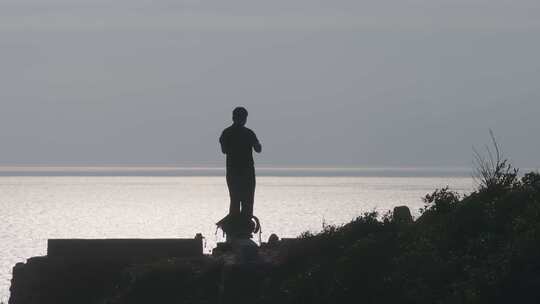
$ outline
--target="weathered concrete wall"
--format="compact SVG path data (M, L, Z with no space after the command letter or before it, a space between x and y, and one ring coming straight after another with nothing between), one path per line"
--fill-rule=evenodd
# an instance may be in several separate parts
M202 238L195 238L193 239L52 239L48 240L47 251L47 256L54 258L63 258L72 260L105 259L155 259L171 257L194 257L203 255L203 249Z
M13 276L10 289L11 293L9 304L66 304L71 303L86 304L95 303L99 300L114 292L116 282L121 278L123 269L129 265L124 261L115 261L111 260L103 261L98 260L81 262L71 261L58 258L37 257L28 259L26 263L18 263L13 269Z
M48 241L47 256L28 259L26 263L18 263L13 269L13 276L10 290L11 294L9 304L50 304L93 303L115 292L117 282L121 281L124 271L129 265L170 258L197 258L203 256L202 235L192 239L74 239L53 239Z

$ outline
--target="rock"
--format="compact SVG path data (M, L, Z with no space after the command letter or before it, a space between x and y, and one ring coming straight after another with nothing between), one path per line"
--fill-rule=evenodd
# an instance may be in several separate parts
M233 253L235 254L239 263L248 263L256 261L259 257L258 252L258 246L255 242L250 239L239 239L231 241L231 245Z
M10 288L11 294L8 304L47 304L96 303L97 299L104 298L116 291L116 283L121 280L124 270L128 265L137 264L142 264L161 259L181 258L190 259L203 259L203 237L200 233L193 239L111 239L93 240L71 239L52 239L48 241L47 256L30 258L24 263L18 263L13 269L13 275Z
M258 263L233 263L235 264L225 265L223 268L220 299L219 303L224 304L241 304L256 303L260 295L260 289L264 278L263 265Z
M221 256L226 253L231 251L232 250L231 243L229 242L219 242L216 247L212 249L212 256L217 257Z
M29 258L26 263L19 263L14 267L12 281L10 289L11 293L9 304L63 304L73 303L88 304L95 303L96 299L103 298L115 289L115 283L121 276L122 271L127 264L120 261L72 261L61 258L41 257Z
M279 237L275 234L271 234L268 240L268 243L267 243L269 247L277 247L279 244Z
M47 243L47 257L52 258L60 258L75 261L102 260L152 260L175 257L201 257L203 254L203 235L198 233L194 239L184 238L158 239L49 239Z
M413 222L413 219L410 210L407 206L398 206L394 208L393 213L393 221L398 224L409 224Z
M260 290L264 277L264 273L267 265L261 258L259 254L259 248L256 243L249 239L236 239L230 242L232 248L230 255L232 259L225 258L222 273L222 277L220 299L220 304L230 304L255 303L258 299L260 295Z

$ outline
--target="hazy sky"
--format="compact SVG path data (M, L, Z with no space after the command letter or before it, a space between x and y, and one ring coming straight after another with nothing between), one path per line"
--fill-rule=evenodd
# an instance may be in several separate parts
M494 130L507 156L518 166L540 167L540 1L536 0L324 0L0 0L0 164L220 164L223 160L217 141L221 131L230 121L230 111L237 105L245 105L250 112L248 124L259 135L264 152L258 159L259 163L279 165L426 166L470 166L472 158L472 145L481 146L489 141L489 127Z

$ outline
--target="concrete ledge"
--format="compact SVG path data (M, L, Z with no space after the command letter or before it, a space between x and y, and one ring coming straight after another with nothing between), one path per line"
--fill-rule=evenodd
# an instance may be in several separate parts
M47 256L78 260L101 259L153 259L177 257L198 257L203 255L203 250L202 237L197 237L193 239L49 239L47 246Z

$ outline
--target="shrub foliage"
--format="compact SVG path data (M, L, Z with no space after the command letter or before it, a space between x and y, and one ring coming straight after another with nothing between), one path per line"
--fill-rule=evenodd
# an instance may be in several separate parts
M491 176L490 182L481 185L477 191L462 197L446 188L440 189L425 197L425 207L421 209L422 216L413 224L406 226L394 224L390 213L380 220L376 213L367 213L348 224L341 227L326 226L323 232L315 235L307 234L299 241L289 247L287 257L269 276L263 289L264 303L445 303L540 303L540 174L534 172L526 174L520 179L514 170L504 170Z

